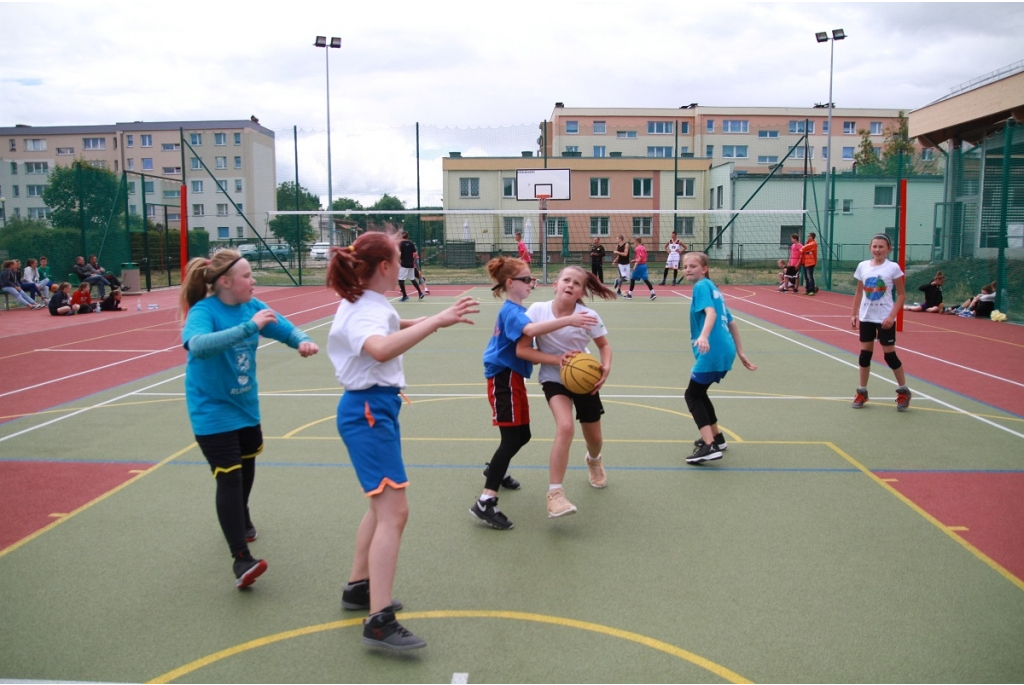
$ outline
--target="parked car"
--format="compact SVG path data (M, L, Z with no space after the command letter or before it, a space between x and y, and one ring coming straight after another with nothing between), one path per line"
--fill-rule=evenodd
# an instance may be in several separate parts
M330 244L326 242L317 242L311 247L310 256L310 260L327 260Z
M245 244L237 246L237 249L241 256L250 261L268 261L275 262L275 256L282 262L289 260L292 255L292 248L287 244L273 244L269 245L269 249L262 245Z

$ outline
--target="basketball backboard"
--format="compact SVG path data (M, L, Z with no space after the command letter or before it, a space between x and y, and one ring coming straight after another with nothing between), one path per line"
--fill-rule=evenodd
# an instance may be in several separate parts
M570 200L570 169L516 169L516 199L522 201L536 201L540 195L547 195L552 200Z

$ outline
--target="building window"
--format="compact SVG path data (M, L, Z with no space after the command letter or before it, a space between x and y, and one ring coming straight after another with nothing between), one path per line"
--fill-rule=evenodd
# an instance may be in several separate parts
M225 202L225 204L217 204L217 216L228 216L228 206Z
M852 121L845 121L843 124L843 133L847 135L852 135L856 134L856 122Z
M48 162L26 162L25 164L26 174L44 174L48 173Z
M602 237L610 235L610 217L590 217L590 237Z
M147 217L156 217L158 207L155 205L147 205L146 211Z
M132 171L134 171L135 167L134 158L128 158L126 161L126 165L127 170Z
M791 159L802 160L805 158L805 149L803 145L791 147L792 152ZM810 159L814 159L814 148L809 146L806 150L807 158Z
M674 122L656 121L647 121L647 134L674 134Z
M802 120L791 120L789 123L789 133L794 134L801 134L805 133L812 134L814 133L814 122Z
M842 202L842 214L852 214L852 200L848 199L844 199Z
M822 122L822 133L824 134L828 134L829 132L829 122L826 120Z
M244 228L241 226L237 226L236 229L236 237L239 238L243 238L244 236Z
M180 151L180 143L162 143L162 151Z
M778 138L779 134L778 130L760 130L758 133L759 138L763 138L772 139Z
M27 197L42 197L46 185L27 185L26 187Z
M637 138L637 131L617 131L616 134L617 138Z
M162 173L165 175L181 175L181 167L166 166L162 168Z
M192 157L190 160L192 170L201 170L202 166L199 158L197 157Z
M222 191L227 191L227 181L225 180L218 180L217 183L218 189Z
M16 139L9 139L9 151L14 152L18 151L17 150L16 145Z
M714 150L714 146L712 145L706 145L706 152L705 157L710 158L714 157L713 156Z
M921 150L920 157L921 161L933 161L935 158L935 152L934 148L924 148Z
M607 156L606 146L593 146L593 156L596 158L603 158Z
M556 217L557 218L549 218L545 220L546 235L550 237L561 237L568 229L568 219Z
M883 132L882 127L882 122L870 122L870 135L882 135Z
M163 190L163 197L166 199L180 199L180 190Z
M193 212L192 216L198 217L199 216L204 216L204 204L193 204Z
M567 145L565 151L569 153L578 153L579 151L579 146L577 145Z
M136 192L136 185L135 181L129 181L127 185L127 191L129 195L135 194Z
M230 238L230 232L229 227L222 227L217 228L218 235L218 239L226 240Z
M688 135L690 132L689 128L690 126L689 122L680 122L680 135Z
M692 237L694 234L694 217L681 217L677 216L674 223L675 231L678 235Z
M11 162L10 163L10 173L13 175L17 175L18 171L17 162L13 161Z
M24 139L25 147L25 151L46 151L47 147L45 139Z
M663 158L668 157L672 157L673 148L670 146L647 146L647 157L658 157Z
M881 159L881 148L879 147L873 147L873 151L876 158Z
M196 146L202 146L202 133L190 133L190 139L191 145Z
M680 154L681 156L688 155L690 154L689 150L689 146L681 146L680 149Z
M707 119L706 122L706 131L709 133L713 133L715 128L715 123L714 119Z
M606 121L594 121L593 124L593 133L598 135L606 133Z
M854 159L854 147L842 147L842 160L850 160Z
M108 169L109 166L107 160L88 160L87 164L95 168L102 169Z
M889 207L894 206L894 186L874 186L874 206L882 206Z
M70 156L74 155L74 147L57 147L57 156Z
M478 198L480 194L479 191L479 178L473 177L459 179L460 187L460 197L465 198Z
M105 138L83 138L83 150L105 150Z
M143 185L143 190L144 194L154 194L154 181L144 181L142 185Z
M241 169L242 167L242 157L240 156L235 156L234 159L234 168L237 169Z
M517 233L521 233L523 229L523 223L524 219L521 217L503 217L503 231L505 237L512 237Z
M215 133L215 146L223 146L227 144L226 141L227 140L226 133Z
M235 192L237 193L241 193L243 189L242 184L242 179L235 179Z
M571 135L578 134L579 130L579 121L566 121L565 130L567 134Z
M18 185L13 185L12 187L13 193L13 197L17 197L16 198L20 196L20 192L19 187Z
M243 215L244 213L244 208L242 203L237 203L237 210L236 208L237 215Z
M129 148L134 146L134 136L130 134L126 136L126 147L130 147Z
M28 219L38 219L42 220L47 218L47 213L48 211L46 207L37 208L33 207L34 208L28 208Z
M605 198L610 196L610 178L591 177L590 182L590 197L603 197Z
M650 236L652 233L652 217L632 217L632 236Z
M191 193L203 193L203 180L193 180L191 183Z
M516 179L513 177L504 177L502 180L502 197L507 198L512 198L516 196Z
M215 169L227 169L227 156L216 156L215 159Z
M180 212L168 212L166 216L168 222L180 222L181 218Z
M633 178L633 197L653 197L653 179L649 178Z
M828 160L829 157L828 152L828 147L823 145L822 150L822 159L827 160Z
M152 135L142 134L140 138L141 147L147 148L152 146Z
M748 146L744 145L723 145L722 149L724 158L748 158Z
M131 204L129 206L129 213L131 216L135 216L138 214L137 209L137 205Z
M153 158L142 158L142 167L143 171L149 170L153 170L154 166L153 165Z
M778 155L758 155L758 164L778 164Z
M723 133L748 133L748 120L723 120L723 124L722 129Z

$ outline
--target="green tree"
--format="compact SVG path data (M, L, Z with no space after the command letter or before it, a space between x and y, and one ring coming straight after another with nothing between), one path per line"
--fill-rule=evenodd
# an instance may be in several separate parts
M54 227L80 228L84 225L86 229L106 229L111 217L119 215L119 199L123 203L120 180L114 173L91 165L83 160L75 159L70 166L56 166L50 174L43 192L43 201L51 209L50 222Z
M366 211L359 201L346 197L342 197L334 200L331 205L331 210L336 211L341 211L350 210L360 212ZM356 214L354 215L346 214L341 216L334 215L334 218L353 222L357 224L360 231L366 230L366 220L367 218L365 214Z
M873 142L867 129L862 129L857 132L861 135L861 140L854 157L854 162L857 174L861 175L881 175L883 169L880 161L875 151Z
M268 229L276 238L289 244L295 252L303 249L304 244L312 242L316 239L317 233L312 223L313 217L291 216L277 216L269 222ZM277 189L277 211L318 211L322 209L320 198L300 185L296 188L295 182L282 182Z
M371 211L382 211L391 212L404 211L406 208L404 202L395 197L385 193L381 198L367 209ZM405 215L395 214L383 214L372 216L373 223L380 225L387 224L391 224L397 229L402 230L405 219Z
M909 137L909 127L908 120L903 111L900 111L895 125L891 125L886 129L882 152L881 165L886 175L897 176L901 174L904 176L917 174L914 164L914 146Z

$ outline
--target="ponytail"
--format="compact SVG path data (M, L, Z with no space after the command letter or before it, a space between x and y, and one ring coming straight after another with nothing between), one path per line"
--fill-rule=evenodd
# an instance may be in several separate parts
M374 231L361 234L350 246L332 248L327 273L327 286L344 299L353 303L363 295L365 283L370 280L380 263L392 260L397 252L397 234Z

